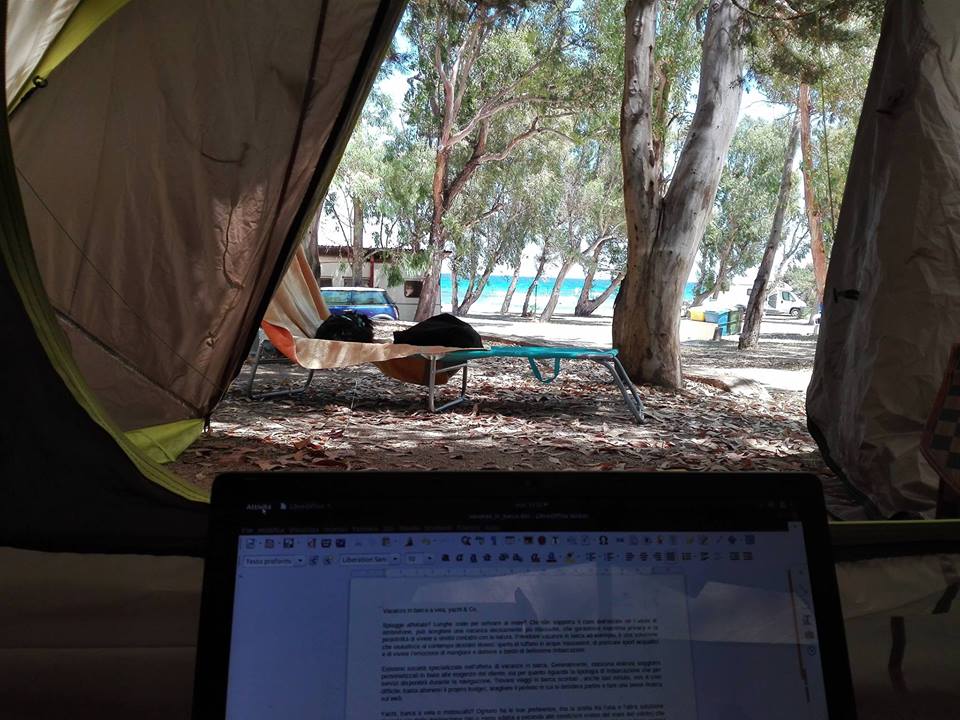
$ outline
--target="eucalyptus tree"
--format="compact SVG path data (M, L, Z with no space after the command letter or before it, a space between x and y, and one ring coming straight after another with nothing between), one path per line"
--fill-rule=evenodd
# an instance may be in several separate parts
M363 274L364 244L368 220L374 224L373 234L376 238L388 232L387 227L394 223L392 209L387 202L385 176L389 173L384 140L393 132L390 117L394 108L389 96L375 88L366 104L361 119L352 135L332 181L331 186L322 206L322 212L331 219L347 245L351 247L351 274L355 284L360 282Z
M628 0L625 9L625 60L620 139L624 177L624 197L628 238L627 272L615 303L612 337L628 374L635 380L679 388L681 379L678 317L687 277L710 217L723 164L735 128L741 100L745 55L742 37L742 7L732 0L717 0L708 4L700 45L699 82L695 110L668 181L664 173L665 119L674 91L686 96L686 88L677 86L668 73L667 45L658 41L668 34L664 28L675 28L684 45L696 45L699 34L697 20L702 2L659 3L655 0Z
M579 51L580 42L569 0L548 0L538 3L487 2L482 0L419 0L411 4L401 27L411 46L400 62L410 78L404 106L408 121L433 152L430 225L427 243L428 255L423 289L416 317L421 320L431 314L439 289L438 283L447 237L446 217L458 196L467 188L479 167L507 160L522 143L556 130L555 123L570 114L571 104L592 90L583 71L592 62L590 56Z
M625 275L626 249L625 227L617 236L596 249L584 266L586 271L585 276L573 314L578 317L587 317L606 302L619 288ZM596 296L591 295L596 275L599 270L605 271L610 277L608 285Z
M878 37L884 2L880 0L840 0L779 3L752 13L755 19L751 36L754 47L754 70L776 88L787 88L786 92L794 96L800 120L800 141L804 204L809 234L811 255L818 289L818 301L822 300L833 230L842 193L843 179L852 147L852 130L856 127ZM831 161L830 138L837 129L841 138L851 137L850 145L838 143ZM834 161L841 173L832 171ZM824 208L829 214L824 223Z
M756 119L744 119L739 125L732 141L718 189L713 216L700 248L699 274L694 294L694 304L698 305L709 297L717 298L720 292L728 291L731 279L758 265L768 236L778 199L784 155L784 135L782 124ZM787 199L787 220L797 205L796 194L792 193Z
M764 303L767 293L773 264L782 242L785 217L788 208L794 172L793 166L800 134L800 113L796 112L791 122L784 155L778 196L768 239L752 289L743 321L738 343L739 350L755 347L758 343Z
M723 162L734 130L745 78L764 74L759 61L774 57L796 37L808 38L816 34L820 41L856 14L869 15L883 0L715 0L689 3L682 0L629 0L625 6L623 97L621 116L621 145L624 167L624 191L628 233L627 273L615 306L613 336L625 367L634 380L676 387L682 382L677 321L686 280L709 221ZM680 37L700 37L699 87L694 114L686 125L685 139L668 178L663 172L662 138L656 132L664 104L664 87L673 92L662 62L671 28L681 28Z
M622 173L619 159L609 146L598 140L590 140L570 149L561 169L562 193L559 208L560 217L555 246L560 265L547 301L540 315L540 321L549 321L555 312L564 281L571 268L577 264L587 264L602 251L606 244L622 238L625 230L622 199Z
M332 218L347 245L351 247L351 272L354 284L360 284L363 276L365 220L379 207L383 191L382 179L384 174L383 147L377 138L377 133L362 121L353 133L323 205L324 213Z
M537 265L534 276L526 292L521 312L521 317L530 317L533 313L531 306L531 300L535 298L540 281L544 274L547 263L550 261L554 253L551 236L542 236L537 253Z
M445 226L453 251L451 259L452 275L468 281L463 300L453 297L452 307L455 314L466 313L479 298L497 267L506 264L519 263L525 245L554 221L562 175L559 163L568 144L567 140L557 137L519 147L510 162L487 165L478 170L472 183L455 201L445 220Z

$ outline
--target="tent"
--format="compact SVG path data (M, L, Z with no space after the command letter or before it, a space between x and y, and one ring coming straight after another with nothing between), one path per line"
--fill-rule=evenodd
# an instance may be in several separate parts
M281 4L241 0L9 0L5 9L7 125L0 130L0 334L6 340L0 388L0 579L0 708L24 710L20 717L102 716L177 717L188 713L206 510L204 493L166 472L160 462L191 441L234 378L301 235L324 193L402 12L402 3L385 0L288 0ZM841 298L826 311L810 405L811 421L843 475L885 510L929 506L932 476L910 481L910 461L896 462L897 476L873 472L910 453L879 456L870 471L859 470L874 422L863 408L895 407L878 393L880 368L921 367L909 339L926 332L897 315L898 336L880 336L874 319L927 296L937 320L926 348L958 335L947 312L957 295L945 219L953 207L956 116L951 114L960 26L948 0L890 0L867 105L885 96L897 113L864 113L828 286ZM955 707L956 648L960 635L960 534L951 522L843 524L834 528L856 686L872 717L949 717ZM883 427L904 428L912 444L922 408L879 419ZM902 122L915 129L909 153L882 133L884 122ZM930 167L937 176L923 186L939 201L921 207L913 190ZM915 243L915 255L896 255L893 230ZM858 312L845 308L849 288L860 288ZM931 365L910 376L927 380L938 372ZM920 244L930 234L939 245Z
M954 345L960 341L960 238L958 232L960 193L960 61L960 14L951 0L890 3L864 103L828 273L815 366L806 401L810 428L828 461L878 517L890 517L900 512L931 517L935 510L940 477L921 452L921 441Z
M18 0L8 3L7 96L10 145L0 148L3 198L3 328L14 370L31 377L4 375L4 396L12 408L3 421L3 478L30 478L29 485L5 482L0 500L0 543L57 548L198 552L203 535L205 494L166 472L160 464L192 441L238 371L293 250L322 199L402 13L402 2L291 0L279 11L272 3L181 0L59 0L45 4Z

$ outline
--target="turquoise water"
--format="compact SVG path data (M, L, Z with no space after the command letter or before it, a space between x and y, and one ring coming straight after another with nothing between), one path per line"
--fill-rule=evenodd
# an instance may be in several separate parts
M511 280L511 275L492 275L481 296L471 308L470 313L499 313L502 303ZM563 283L555 312L559 314L572 314L584 282L583 278L566 278ZM536 312L541 311L548 300L554 283L554 278L541 278L531 299L531 307ZM521 311L526 293L534 278L521 276L511 302L510 312L517 313ZM441 303L445 309L449 309L451 298L451 280L448 272L441 275ZM616 292L606 302L595 311L594 315L612 315ZM599 295L609 284L609 279L596 279L591 289L591 296ZM460 279L458 283L459 296L462 302L468 284L465 279ZM694 283L687 283L684 298L690 302L693 298Z

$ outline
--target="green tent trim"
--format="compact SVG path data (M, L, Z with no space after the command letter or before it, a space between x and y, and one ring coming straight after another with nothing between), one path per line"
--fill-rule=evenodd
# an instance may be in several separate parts
M204 421L200 419L187 419L166 424L127 431L126 436L140 451L154 462L160 464L172 462L198 438L203 430Z
M35 87L35 79L39 78L44 80L101 25L130 1L128 0L81 0L59 33L44 53L39 63L27 81L14 98L7 109L8 114L13 112L26 95Z

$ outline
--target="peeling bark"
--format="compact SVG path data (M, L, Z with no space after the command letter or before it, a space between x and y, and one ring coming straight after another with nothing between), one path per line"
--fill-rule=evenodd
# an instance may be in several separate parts
M634 381L676 388L682 384L678 324L686 280L709 220L724 160L736 126L742 92L744 49L739 36L742 11L732 0L716 0L711 3L704 35L697 107L667 193L661 197L661 158L651 119L653 112L656 0L631 0L626 4L625 72L620 135L624 174L624 195L628 236L628 260L624 279L614 308L613 337L626 371Z

